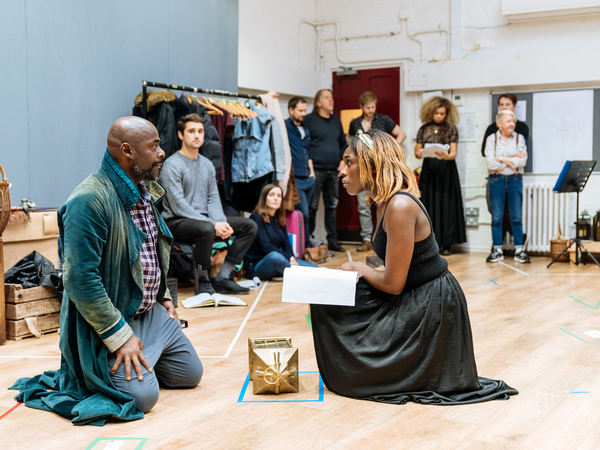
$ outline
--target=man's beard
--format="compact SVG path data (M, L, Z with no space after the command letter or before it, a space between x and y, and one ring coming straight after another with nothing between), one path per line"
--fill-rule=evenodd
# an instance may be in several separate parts
M140 178L145 181L158 181L160 176L160 169L158 174L152 171L153 167L163 163L156 163L152 165L150 169L143 169L139 162L137 153L134 159L132 170Z

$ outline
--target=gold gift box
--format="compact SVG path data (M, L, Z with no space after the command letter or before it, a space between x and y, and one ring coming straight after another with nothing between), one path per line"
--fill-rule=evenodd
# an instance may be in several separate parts
M272 337L270 338L249 338L248 342L249 356L249 378L253 383L253 394L268 394L295 393L299 392L298 353L297 348L292 347L291 338L287 337Z

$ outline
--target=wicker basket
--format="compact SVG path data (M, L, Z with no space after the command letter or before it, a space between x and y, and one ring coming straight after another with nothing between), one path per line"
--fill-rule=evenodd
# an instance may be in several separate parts
M551 257L553 260L565 250L568 246L570 240L562 236L561 235L560 223L558 226L558 235L550 240L550 249ZM569 262L569 255L566 251L561 257L556 260L558 262Z
M0 165L1 180L0 181L0 238L3 232L6 228L11 211L10 199L9 190L9 182L5 175L5 172L2 166Z
M2 166L0 164L0 171L1 175L0 184L0 345L4 345L6 341L5 302L4 273L4 262L2 234L7 225L11 211L9 191L9 183Z

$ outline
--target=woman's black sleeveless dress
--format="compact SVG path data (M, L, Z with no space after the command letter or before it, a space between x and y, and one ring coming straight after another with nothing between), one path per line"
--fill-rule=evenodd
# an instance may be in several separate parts
M447 268L447 261L440 257L433 231L426 239L415 244L405 287L400 295L387 294L374 288L362 279L357 283L355 307L311 305L311 317L317 362L322 379L329 390L341 395L361 399L400 404L412 401L420 403L453 405L480 402L495 399L506 399L519 392L503 382L478 377L474 355L472 336L465 296L459 284ZM385 211L373 242L373 250L385 262L387 235L382 226ZM421 203L412 195L400 192L413 198L429 218Z

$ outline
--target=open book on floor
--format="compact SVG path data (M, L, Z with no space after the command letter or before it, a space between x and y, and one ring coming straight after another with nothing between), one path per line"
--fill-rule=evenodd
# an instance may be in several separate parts
M247 303L237 297L228 296L216 293L211 295L207 293L201 293L181 301L185 309L186 308L192 308L210 306L247 306Z

